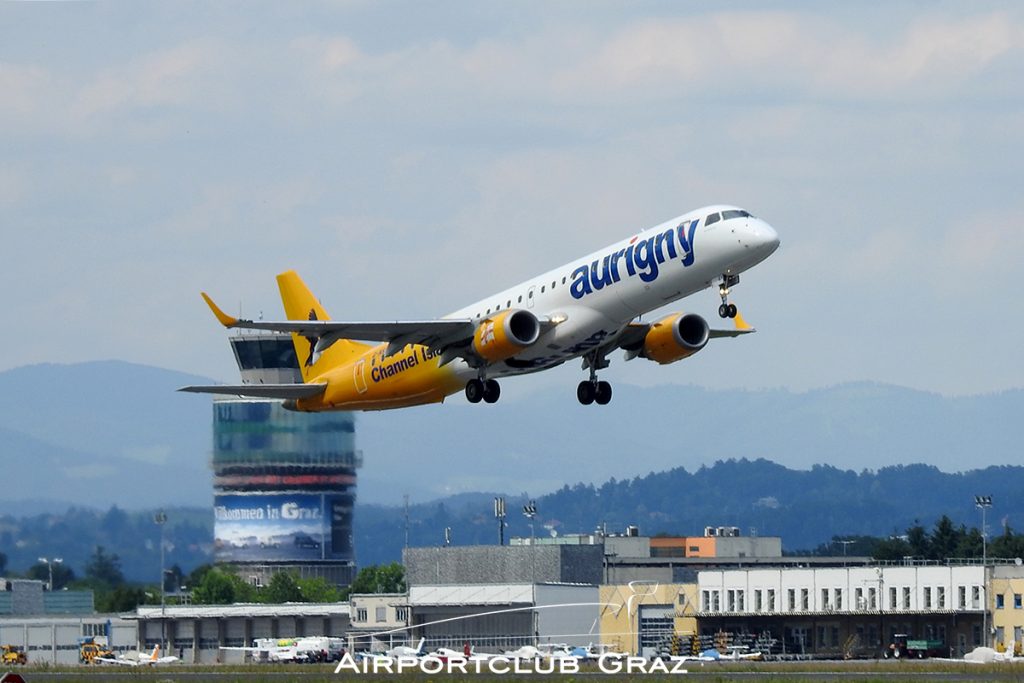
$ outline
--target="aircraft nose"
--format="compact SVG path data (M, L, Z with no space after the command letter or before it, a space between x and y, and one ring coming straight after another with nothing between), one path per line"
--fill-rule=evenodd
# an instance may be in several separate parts
M748 223L748 229L749 233L748 238L750 246L759 251L764 252L765 256L769 255L775 251L780 245L780 240L777 232L766 222L756 218Z

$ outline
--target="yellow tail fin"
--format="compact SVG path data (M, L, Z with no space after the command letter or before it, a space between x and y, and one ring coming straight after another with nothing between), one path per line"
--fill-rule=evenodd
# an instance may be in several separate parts
M349 340L340 340L335 342L318 356L314 354L317 339L305 337L293 332L292 337L303 380L308 382L334 367L366 351L369 346ZM276 276L287 320L330 320L330 317L295 271L290 270Z

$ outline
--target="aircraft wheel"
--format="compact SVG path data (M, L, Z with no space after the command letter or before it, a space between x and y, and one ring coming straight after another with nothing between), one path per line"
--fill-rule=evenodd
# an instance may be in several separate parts
M719 306L718 313L721 318L725 318L729 317L729 306L723 303Z
M497 402L500 396L500 386L496 380L490 379L483 384L483 400L487 403L493 403Z
M607 405L610 401L612 397L612 386L606 381L599 381L596 387L595 400L598 405Z
M729 304L727 308L728 308L728 318L735 318L737 315L737 307L733 304Z
M478 379L472 379L467 382L465 392L467 400L471 403L479 403L484 395L484 384Z
M577 397L580 403L584 405L589 405L594 402L596 395L596 390L593 382L588 381L584 381L579 383L577 390Z

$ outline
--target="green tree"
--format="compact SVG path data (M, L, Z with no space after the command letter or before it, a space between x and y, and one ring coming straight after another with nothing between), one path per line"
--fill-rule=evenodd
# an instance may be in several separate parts
M956 551L956 556L964 558L982 558L983 541L980 531L976 528L972 528L968 531L961 525L961 532Z
M227 573L214 569L210 569L204 573L198 585L193 588L192 595L193 602L199 604L231 604L236 602L235 584Z
M1008 558L1020 558L1024 557L1024 536L1018 534L1014 534L1009 525L1005 525L1003 534L991 541L988 548L988 554L991 557Z
M928 558L930 555L930 539L924 527L915 521L915 525L906 530L906 534L907 542L910 547L910 555L919 558Z
M349 593L403 593L406 589L406 585L404 573L404 566L397 562L393 562L383 565L371 565L360 570L355 579L349 588Z
M98 612L105 613L127 612L135 610L137 606L146 602L146 591L141 587L122 584L110 590L100 593L96 596L96 608Z
M3 575L6 571L6 567L8 559L4 553L0 552L0 575Z
M315 578L298 579L297 583L303 597L304 601L322 603L338 602L341 598L341 594L335 585L328 582L322 577L313 577Z
M876 560L887 561L896 561L901 560L905 557L913 555L912 549L909 543L903 538L899 536L892 536L878 541L873 555Z
M284 571L275 573L268 584L260 593L260 598L262 602L277 604L289 602L303 602L307 601L303 596L296 579L295 575L290 572Z
M199 586L206 574L214 569L214 565L207 563L198 566L190 573L184 581L184 585L193 590L198 586Z
M85 569L86 578L95 583L98 588L114 588L124 583L124 578L120 565L120 559L117 554L107 554L103 546L98 545Z
M230 604L242 602L255 602L257 598L257 592L254 587L232 572L208 566L198 575L201 577L192 589L192 601L198 604Z
M951 520L947 515L943 515L937 522L929 542L929 559L942 560L956 556L956 552L959 542L958 533Z

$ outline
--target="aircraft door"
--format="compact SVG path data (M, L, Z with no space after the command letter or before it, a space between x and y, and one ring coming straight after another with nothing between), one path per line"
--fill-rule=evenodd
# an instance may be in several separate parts
M360 395L367 391L367 386L365 374L365 360L360 359L353 366L355 388Z
M531 286L528 291L527 300L527 308L534 308L534 302L536 286Z

